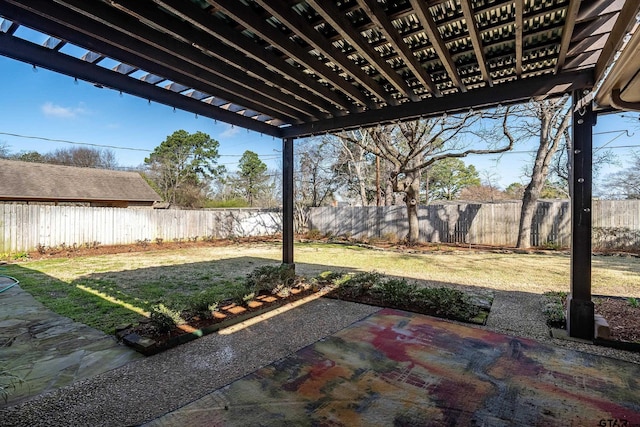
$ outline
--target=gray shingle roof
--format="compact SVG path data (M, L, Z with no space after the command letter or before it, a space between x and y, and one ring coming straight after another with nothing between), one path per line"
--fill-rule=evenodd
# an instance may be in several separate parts
M17 161L0 159L0 199L31 200L115 201L146 202L160 201L161 197L156 193L138 173L100 169L84 168Z

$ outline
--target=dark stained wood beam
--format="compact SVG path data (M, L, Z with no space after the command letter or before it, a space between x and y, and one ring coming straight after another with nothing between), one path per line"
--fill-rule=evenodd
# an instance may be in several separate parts
M470 2L472 0L461 0L461 7L463 11L470 40L471 40L477 61L482 74L483 80L491 87L493 86L493 82L489 72L480 34Z
M395 87L401 95L414 102L419 100L420 98L402 77L394 70L391 67L360 34L346 17L337 7L334 3L329 1L307 0L307 3L330 25L343 36L346 41L373 67L391 84Z
M523 0L515 0L515 65L516 75L519 79L522 75L523 67L523 42L524 22L523 17L524 13L523 9L524 9Z
M292 268L295 268L294 251L294 170L295 166L294 159L294 142L293 138L283 138L282 162L283 164L282 187L282 194L283 216L282 223L283 256L282 263Z
M247 6L234 0L205 0L211 5L221 10L229 17L274 46L286 53L291 58L304 66L356 101L370 108L376 108L375 103L356 87L333 71L312 55L259 17Z
M182 42L193 46L227 64L233 66L240 75L249 75L261 80L263 84L267 82L291 96L291 105L311 116L316 118L329 117L326 113L331 112L335 113L334 107L310 93L302 93L299 86L277 74L263 67L257 66L255 62L226 45L208 36L185 22L158 9L156 5L148 0L110 0L113 6L143 22L152 22L154 26ZM282 93L275 90L273 92L278 95L278 99L282 99Z
M129 94L194 113L206 117L276 137L280 136L280 131L278 127L213 106L209 104L169 90L139 80L94 64L21 39L11 35L0 33L0 54L7 57L108 88L112 88Z
M569 336L589 340L594 339L594 304L592 300L592 227L593 131L597 115L593 112L590 94L586 94L582 91L575 91L573 95L572 109L573 113L572 132L573 149L569 151L572 169L571 188L571 255L570 282L571 292L567 300L567 331Z
M433 47L451 80L460 92L466 92L466 88L459 74L456 66L441 36L437 26L428 8L427 4L420 0L409 0L416 14Z
M418 60L395 28L385 12L376 0L358 0L358 2L368 15L372 21L374 21L384 35L386 40L389 42L409 69L423 86L436 96L441 96L441 93L434 83L430 75Z
M118 60L125 63L134 64L148 72L161 76L165 79L174 81L236 104L261 112L286 123L297 122L294 118L272 108L266 100L267 107L251 99L243 99L235 93L223 86L224 81L217 80L212 75L210 81L197 70L177 58L167 55L157 55L155 50L122 33L116 32L102 23L90 20L76 12L44 0L33 0L27 4L12 0L0 0L0 9L4 16L49 35L57 37L101 55Z
M566 13L564 26L562 32L562 37L559 49L558 59L554 71L556 73L560 72L563 68L570 45L573 32L576 22L576 18L580 8L581 0L570 0Z
M207 81L217 84L236 94L239 98L238 105L244 105L244 100L248 99L281 112L297 121L307 121L315 116L308 105L292 99L282 103L283 95L281 91L257 79L242 73L238 73L234 67L203 53L198 47L196 43L186 43L147 25L141 25L141 20L127 15L116 8L101 2L87 2L83 0L57 0L58 3L90 19L103 24L130 37L134 40L128 46L134 45L137 52L149 51L155 57L159 59L170 57L177 59L185 67L189 64L196 68L195 74ZM74 25L75 21L66 21Z
M307 43L341 68L356 81L381 100L389 105L396 105L397 101L390 96L380 84L368 75L343 53L321 34L312 27L301 17L288 7L283 7L281 3L265 0L254 0L282 23L288 27L291 31Z
M444 113L453 114L473 109L483 109L527 101L532 97L545 96L550 97L559 96L570 91L593 86L593 74L591 69L583 71L553 75L551 74L512 81L500 84L499 88L485 87L466 92L447 95L440 98L430 98L419 102L405 103L395 107L387 107L374 111L367 111L338 118L282 128L283 136L296 138L358 128L424 118L440 116Z
M355 110L352 102L338 92L331 89L275 55L271 54L248 38L234 31L226 25L221 25L211 14L203 14L202 8L196 6L192 3L181 0L153 0L156 4L188 22L195 27L223 42L255 61L266 69L272 69L319 97L346 111ZM335 115L342 115L343 111L332 113Z

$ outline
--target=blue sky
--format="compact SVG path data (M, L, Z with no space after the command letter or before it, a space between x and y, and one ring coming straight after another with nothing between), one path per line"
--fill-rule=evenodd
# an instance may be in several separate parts
M183 129L189 132L203 131L220 142L220 163L233 170L244 150L251 150L259 154L271 169L279 167L281 141L268 136L204 118L169 107L108 89L99 89L88 83L42 69L35 70L29 65L0 56L0 91L2 98L0 105L0 144L4 144L13 152L36 150L42 153L74 146L70 144L32 139L7 135L12 134L81 142L105 146L125 147L135 150L113 149L120 166L136 166L142 164L145 156L175 130ZM606 167L601 173L601 177L626 165L630 148L613 148L619 146L640 145L640 122L636 115L626 113L623 118L619 115L600 116L595 130L594 145L595 149L607 144L620 159L620 165ZM507 153L500 156L471 156L463 160L468 164L474 164L484 179L488 176L503 188L513 182L524 182L523 168L531 158L532 153L522 152L535 149L532 143L523 142L517 146L514 153ZM629 129L630 138L623 132L613 132Z
M119 163L123 166L136 166L143 163L145 157L169 135L180 128L190 132L203 131L220 142L221 163L233 170L244 150L251 150L259 154L272 169L279 164L281 141L264 135L201 117L166 106L108 89L99 89L88 83L42 69L35 70L29 65L0 56L0 92L2 96L0 107L0 144L4 143L13 152L36 150L43 153L74 146L70 144L9 136L3 133L41 137L102 145L124 147L145 151L113 149Z

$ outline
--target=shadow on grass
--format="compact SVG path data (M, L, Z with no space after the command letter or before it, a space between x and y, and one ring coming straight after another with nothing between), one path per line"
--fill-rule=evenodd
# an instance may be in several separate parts
M241 286L247 275L259 266L276 266L280 263L269 258L241 256L212 261L148 267L122 271L109 271L84 275L70 282L57 279L41 271L30 268L28 264L13 264L6 266L5 274L16 277L21 283L22 288L52 311L112 335L117 327L136 322L158 304L176 309L183 308L186 301L202 292L212 293L227 296L232 288ZM346 267L339 267L308 263L299 263L295 266L298 274L310 278L326 271L353 273L363 270ZM466 286L453 283L413 280L408 280L422 286L436 287L440 286L457 288L484 296L490 295L493 291L487 288Z

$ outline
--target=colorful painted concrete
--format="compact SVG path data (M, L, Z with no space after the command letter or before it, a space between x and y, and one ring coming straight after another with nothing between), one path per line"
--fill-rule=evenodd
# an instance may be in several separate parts
M363 426L446 426L456 425L512 426L586 426L613 425L640 426L640 365L555 347L397 310L385 309L360 322L241 379L149 424L153 426L270 426L274 425Z

